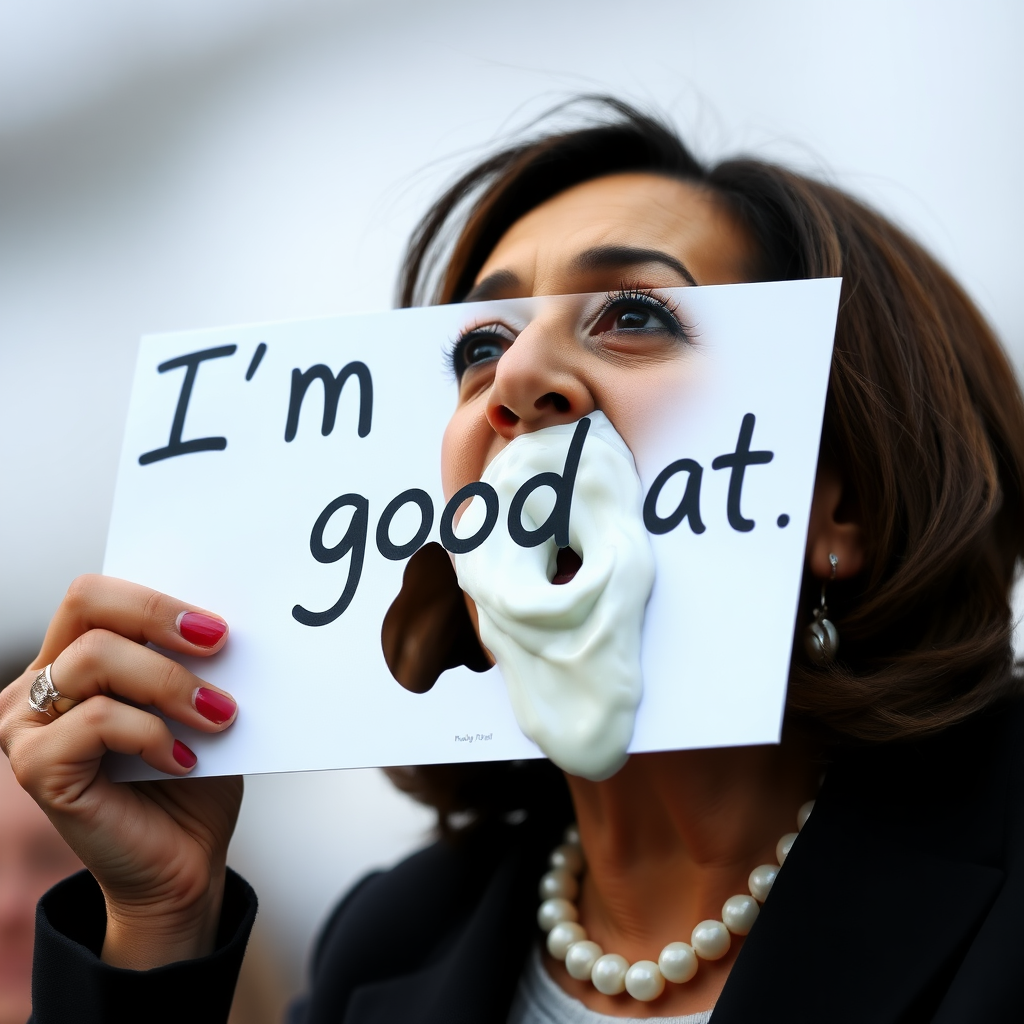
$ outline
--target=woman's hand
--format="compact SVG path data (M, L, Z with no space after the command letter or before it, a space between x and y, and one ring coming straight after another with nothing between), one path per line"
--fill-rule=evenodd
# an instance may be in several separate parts
M223 648L228 628L223 621L178 600L137 585L101 576L84 576L75 581L53 619L36 661L0 694L0 743L22 785L37 801L100 884L106 901L107 927L102 959L116 966L141 970L203 955L213 950L224 888L226 852L242 798L242 778L220 778L127 784L112 784L100 767L106 751L140 755L146 763L170 776L185 776L196 763L195 755L175 738L162 718L118 699L156 708L169 718L212 734L228 728L235 718L234 700L146 644L185 654L209 656ZM27 696L34 677L49 663L53 685L63 697L50 716L31 710Z

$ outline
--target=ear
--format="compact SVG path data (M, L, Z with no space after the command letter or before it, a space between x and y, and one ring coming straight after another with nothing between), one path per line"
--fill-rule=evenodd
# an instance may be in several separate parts
M429 543L420 548L409 560L403 578L402 588L387 612L382 625L381 640L385 660L394 678L407 689L416 693L428 692L444 670L464 665L477 672L485 671L493 664L480 644L448 553L438 543Z
M819 463L813 495L806 551L806 564L813 575L823 580L831 578L832 570L828 555L837 555L836 579L847 579L857 575L864 567L866 555L864 532L859 522L844 515L844 484L838 472L827 464Z

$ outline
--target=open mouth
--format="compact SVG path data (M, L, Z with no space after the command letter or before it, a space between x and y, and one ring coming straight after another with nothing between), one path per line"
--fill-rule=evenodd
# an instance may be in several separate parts
M567 547L559 549L557 554L555 574L551 582L555 585L561 585L570 582L575 576L583 563L580 555L571 548Z

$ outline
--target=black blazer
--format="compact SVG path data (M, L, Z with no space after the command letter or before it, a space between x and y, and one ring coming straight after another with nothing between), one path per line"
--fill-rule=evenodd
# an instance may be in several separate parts
M712 1016L713 1024L930 1021L940 1023L1024 1021L1024 702L1012 701L935 739L850 754L830 767L816 806L743 947ZM371 1024L463 1022L504 1024L529 945L536 940L537 883L562 822L531 820L482 832L457 848L436 843L388 872L370 876L349 893L326 924L315 954L309 995L291 1009L291 1024ZM47 893L39 905L34 983L35 1024L118 1024L130 1021L223 1024L255 908L255 895L238 876L230 876L218 950L210 957L141 973L113 969L97 960L104 927L102 899L92 879L84 872Z

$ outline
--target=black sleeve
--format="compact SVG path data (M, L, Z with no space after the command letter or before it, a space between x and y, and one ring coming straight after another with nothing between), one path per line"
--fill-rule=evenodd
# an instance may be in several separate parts
M332 937L339 927L346 911L360 891L372 880L381 876L383 872L375 871L365 876L348 891L334 908L316 939L311 959L311 984L315 984L316 977L324 967L325 947L329 945ZM308 992L295 999L288 1007L286 1013L285 1024L307 1024L310 1011L310 996Z
M42 897L37 908L32 987L34 1013L28 1024L179 1024L226 1024L241 963L257 909L256 892L239 876L228 868L223 908L215 951L207 957L175 963L147 971L134 971L110 966L99 959L106 928L105 907L100 887L86 870L59 883Z

